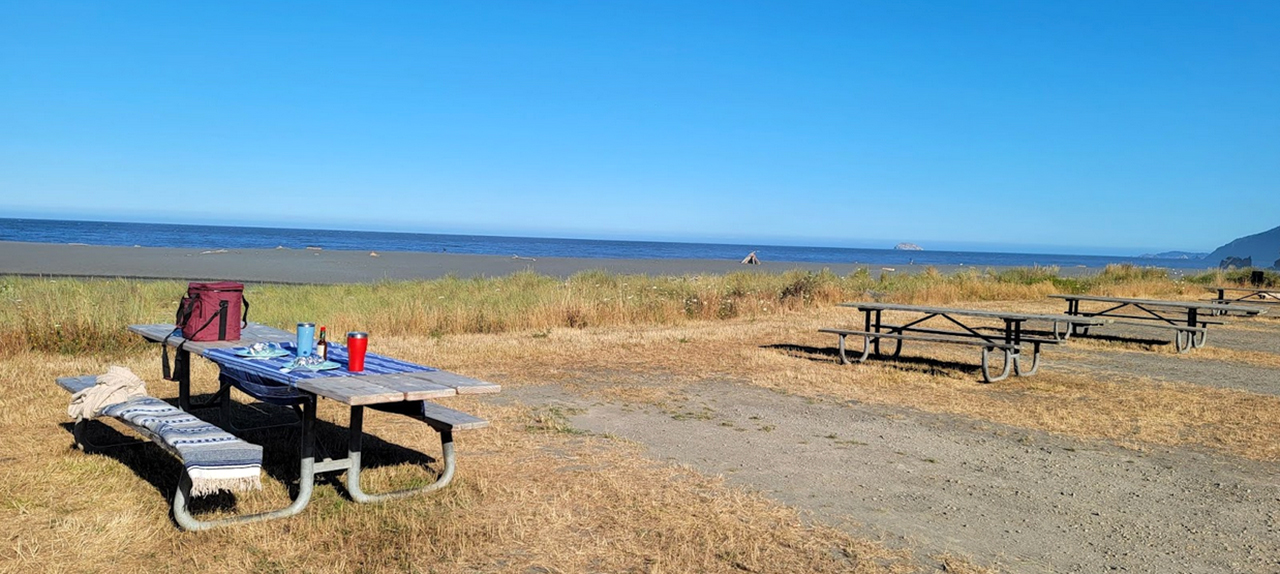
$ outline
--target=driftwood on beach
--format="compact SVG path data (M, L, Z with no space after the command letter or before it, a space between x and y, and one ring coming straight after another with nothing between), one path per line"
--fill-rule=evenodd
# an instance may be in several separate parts
M742 264L759 265L760 261L757 256L756 251L752 251L750 254L741 261Z

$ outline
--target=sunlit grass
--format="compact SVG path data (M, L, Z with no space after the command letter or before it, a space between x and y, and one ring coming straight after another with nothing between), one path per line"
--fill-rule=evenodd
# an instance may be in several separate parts
M0 384L0 436L9 437L0 531L9 542L0 559L18 571L94 571L109 554L117 567L148 571L414 571L513 571L904 572L924 569L906 554L804 520L796 511L685 470L649 462L636 446L577 433L557 414L460 398L449 405L488 418L495 426L458 437L463 456L458 483L435 496L380 506L353 505L325 485L309 509L294 519L193 536L172 528L165 502L174 485L173 461L152 450L118 458L73 452L68 431L57 425L68 397L51 383L59 375L99 372L120 363L143 375L159 395L170 396L174 387L159 381L155 356L122 328L133 322L169 322L186 285L177 281L4 278L0 280ZM1055 268L890 275L878 280L864 270L847 276L805 272L666 277L582 273L565 280L525 273L504 277L325 286L249 285L250 319L287 329L300 318L328 325L334 333L356 328L376 332L378 351L514 386L559 382L587 396L655 404L677 403L685 385L704 380L730 380L818 400L886 404L1077 437L1136 445L1190 445L1263 461L1276 461L1277 398L1133 377L1096 377L1059 371L1051 360L1041 375L989 385L976 384L969 349L933 348L911 351L944 361L940 367L882 362L843 367L822 351L835 343L815 330L850 317L836 302L866 299L1044 311L1061 306L1042 297L1055 291L1196 299L1215 278L1175 282L1158 270L1118 265L1086 278L1061 277ZM373 416L368 430L383 440L434 455L438 446L419 426L388 416ZM398 465L370 471L369 483L380 487L423 478L422 469ZM285 482L269 477L269 489L240 498L244 508L271 507L287 500ZM1273 361L1268 354L1205 349L1205 356L1177 360ZM211 365L201 360L192 367L207 392L216 378ZM971 571L973 566L948 558L946 571ZM328 411L323 418L341 428L343 414ZM360 540L361 552L351 553L349 540Z
M255 284L246 286L250 320L288 330L302 320L328 326L333 334L359 329L383 336L415 336L632 325L673 325L688 321L774 316L816 306L870 299L907 303L944 304L966 301L1037 299L1056 292L1176 296L1196 287L1168 279L1164 270L1121 265L1090 276L1065 278L1053 267L991 271L971 270L946 276L932 268L918 274L888 274L876 280L865 268L848 275L797 270L783 273L742 272L719 275L654 276L585 271L564 279L524 272L496 278L463 278L337 285L297 285ZM24 349L63 352L126 352L141 349L141 343L122 329L126 324L169 322L186 287L184 282L117 279L74 279L7 277L0 280L0 353Z

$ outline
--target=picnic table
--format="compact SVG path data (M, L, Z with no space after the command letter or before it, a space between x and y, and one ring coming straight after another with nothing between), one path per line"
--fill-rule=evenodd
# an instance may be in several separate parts
M1066 294L1056 294L1049 297L1067 300L1067 315L1085 317L1106 317L1117 319L1112 323L1171 329L1175 331L1174 343L1178 352L1183 353L1193 348L1200 348L1205 344L1208 325L1224 323L1220 321L1206 319L1201 316L1219 316L1232 314L1252 316L1265 312L1260 308L1199 301L1176 301ZM1081 302L1102 303L1101 308L1088 311L1081 309ZM1089 327L1081 325L1072 328L1080 334L1087 334Z
M839 335L839 354L841 363L863 362L872 354L881 355L880 343L883 338L896 341L893 357L900 356L903 340L981 346L981 366L983 381L988 383L1003 380L1012 373L1018 376L1030 376L1038 371L1041 345L1062 343L1067 340L1076 325L1096 326L1107 323L1110 319L1048 314L1034 314L1002 311L980 310L883 303L862 302L840 304L863 312L863 329L824 328L818 331ZM885 324L882 317L884 311L912 313L920 316L902 324ZM847 356L845 339L849 336L861 336L864 342L860 356L852 360ZM1050 327L1047 337L1037 336L1024 329L1024 324L1033 323L1047 323ZM996 350L1001 351L1004 361L1001 373L992 375L990 353ZM924 322L937 318L949 323L949 330L923 326ZM1023 365L1023 347L1028 344L1032 346L1031 365ZM976 324L972 319L996 321L998 326Z
M1214 286L1206 288L1212 291L1216 291L1216 296L1208 301L1216 304L1229 305L1240 303L1269 305L1280 304L1280 291L1273 289L1254 287L1243 288L1235 287ZM1229 291L1231 295L1227 296Z
M346 347L330 342L329 358L343 367L326 371L282 370L292 356L266 360L238 356L234 350L259 342L274 342L292 351L295 334L251 322L244 328L239 341L196 342L173 336L175 326L168 324L131 325L127 328L150 342L163 343L176 350L173 378L178 384L180 409L219 406L224 424L229 426L230 390L234 388L262 402L292 407L299 416L301 432L299 447L299 483L296 495L288 507L263 513L204 521L193 517L187 509L189 481L185 474L173 501L174 518L187 530L201 530L223 525L279 518L297 514L307 506L317 473L346 472L346 491L355 502L375 502L424 493L446 486L452 479L456 466L452 431L488 426L488 421L427 401L464 394L499 393L499 385L372 353L366 355L364 372L354 373L347 370ZM426 423L440 435L443 452L443 470L434 484L380 494L365 493L360 486L363 422L366 407L411 417ZM315 461L314 429L317 403L322 398L350 407L348 457ZM193 406L190 394L190 357L193 352L219 366L219 391L211 401Z

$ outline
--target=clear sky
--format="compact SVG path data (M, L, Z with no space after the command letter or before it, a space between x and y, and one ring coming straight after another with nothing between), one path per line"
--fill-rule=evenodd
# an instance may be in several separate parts
M579 237L884 247L906 240L930 247L1114 253L1172 249L1203 250L1280 225L1280 2L1072 1L951 2L888 0L881 2L137 2L6 2L0 5L0 216Z

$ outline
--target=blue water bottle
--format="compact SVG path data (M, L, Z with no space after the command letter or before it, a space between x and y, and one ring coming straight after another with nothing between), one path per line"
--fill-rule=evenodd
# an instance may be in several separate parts
M308 322L301 322L297 324L297 357L307 357L313 355L314 345L315 324Z

